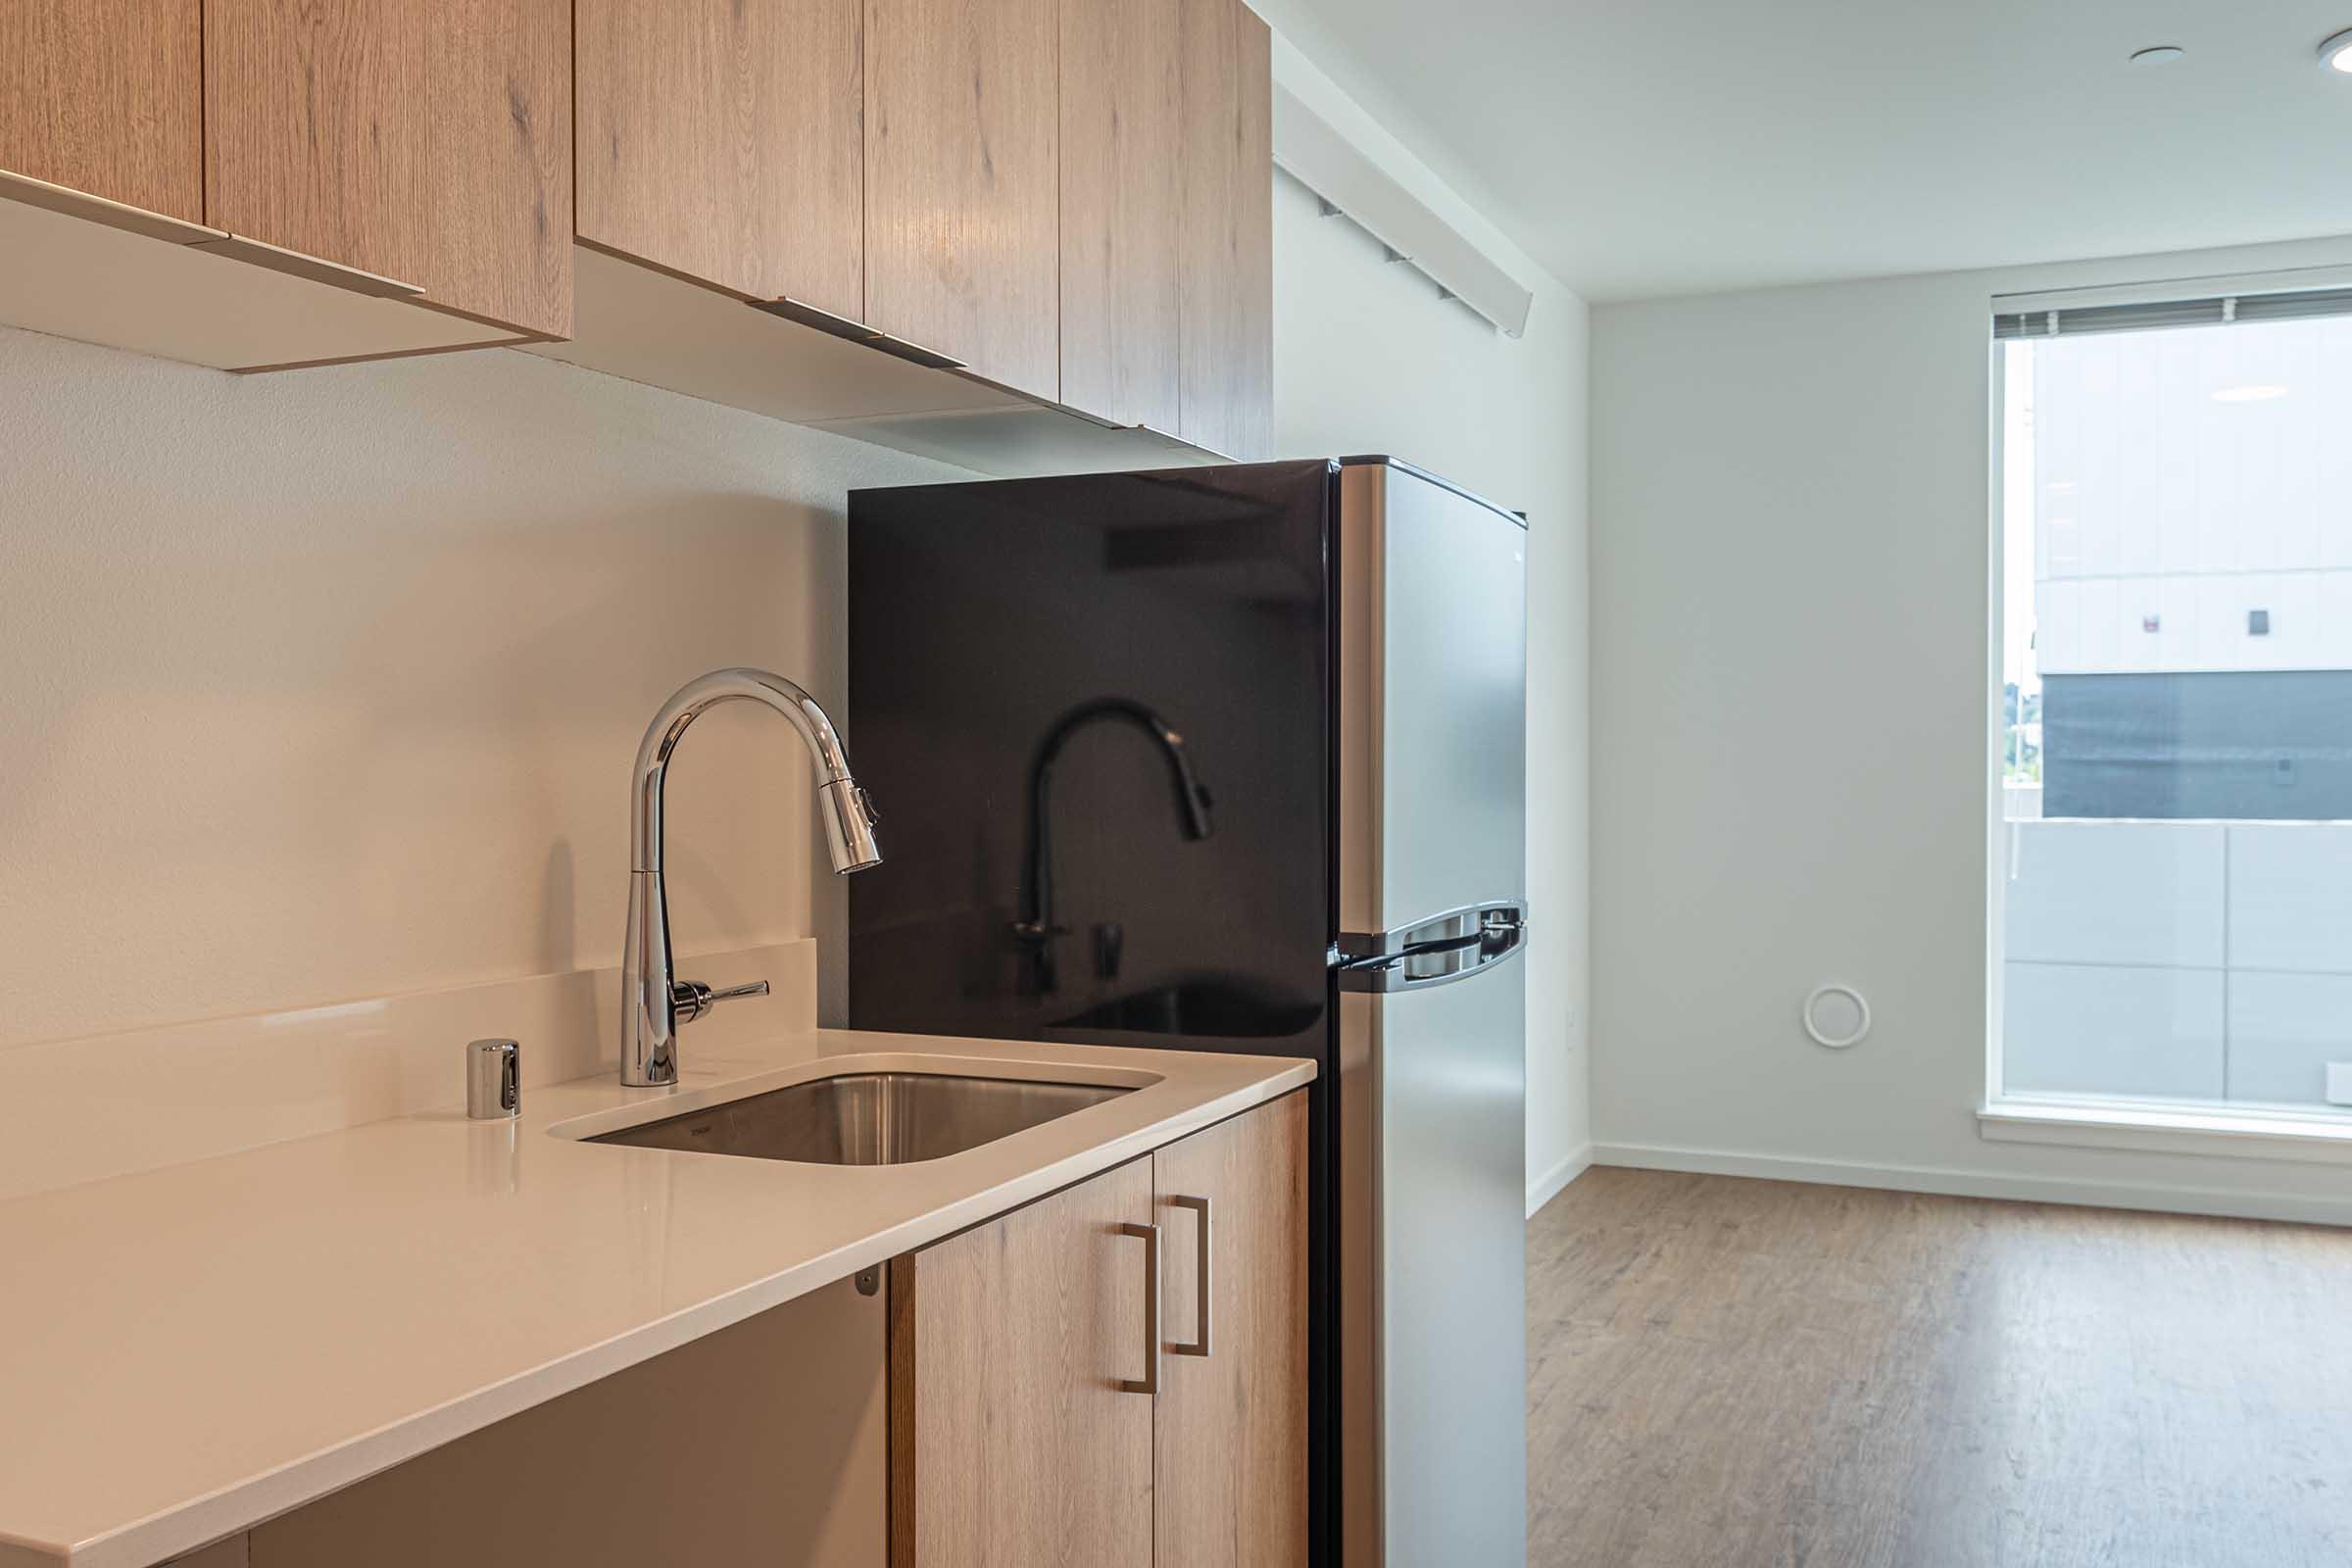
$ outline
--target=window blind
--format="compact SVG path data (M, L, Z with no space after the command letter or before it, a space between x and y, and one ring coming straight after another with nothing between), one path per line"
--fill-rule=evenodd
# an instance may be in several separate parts
M2279 320L2352 315L2352 287L2259 294L2220 295L2183 300L2053 309L1995 314L1993 320L1995 339L2036 338Z

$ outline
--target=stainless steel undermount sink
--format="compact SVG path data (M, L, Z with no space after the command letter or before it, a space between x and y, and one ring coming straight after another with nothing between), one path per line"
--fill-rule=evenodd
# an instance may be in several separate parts
M821 1078L595 1136L587 1142L835 1165L886 1165L936 1159L981 1146L1131 1092L1134 1086L1057 1083L956 1075L884 1071Z

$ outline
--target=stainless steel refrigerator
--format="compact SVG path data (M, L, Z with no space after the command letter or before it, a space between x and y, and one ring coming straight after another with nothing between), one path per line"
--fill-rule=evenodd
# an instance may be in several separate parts
M864 491L851 495L849 727L862 781L890 818L892 858L850 886L849 1019L857 1028L1306 1055L1322 1064L1311 1112L1312 1540L1318 1564L1517 1568L1525 1562L1524 1167L1525 741L1525 519L1404 464L1374 457Z

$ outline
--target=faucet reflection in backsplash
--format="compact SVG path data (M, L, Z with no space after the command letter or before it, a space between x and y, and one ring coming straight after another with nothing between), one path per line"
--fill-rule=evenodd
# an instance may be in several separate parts
M1188 840L1204 840L1213 832L1212 798L1194 771L1184 738L1157 713L1140 702L1120 697L1105 697L1084 703L1064 713L1049 730L1032 758L1028 780L1028 810L1022 915L1010 928L1023 956L1022 991L1035 996L1052 995L1059 985L1053 941L1068 929L1054 924L1053 866L1050 833L1051 769L1072 734L1096 721L1120 720L1141 728L1163 752L1170 769L1182 830ZM1097 967L1115 971L1122 938L1115 927L1102 927L1097 933Z
M631 882L622 971L620 1083L632 1087L668 1086L678 1082L677 1030L726 999L767 993L766 981L725 991L675 979L662 873L663 791L668 761L687 729L701 713L719 703L742 700L761 703L789 720L808 748L817 775L819 804L834 871L842 876L880 864L882 857L873 829L879 818L870 800L856 783L834 726L819 705L801 687L780 675L747 667L713 671L685 685L662 707L642 741L632 777Z

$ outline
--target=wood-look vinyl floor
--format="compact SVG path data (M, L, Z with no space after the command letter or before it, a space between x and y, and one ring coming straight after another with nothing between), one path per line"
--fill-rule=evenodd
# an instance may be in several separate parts
M1596 1167L1545 1207L1529 1228L1530 1568L2315 1568L2352 1564L2352 1231L1982 1200Z

